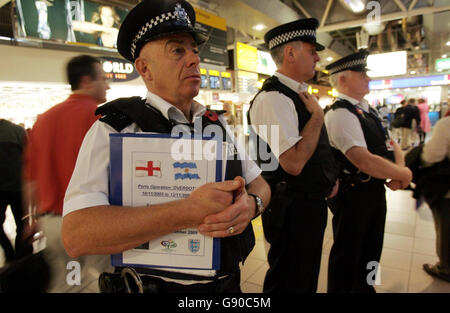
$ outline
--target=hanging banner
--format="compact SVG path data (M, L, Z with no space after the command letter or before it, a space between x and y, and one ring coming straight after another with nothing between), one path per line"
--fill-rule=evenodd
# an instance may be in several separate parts
M56 41L74 44L97 46L111 48L116 48L116 43L118 31L121 24L128 12L110 5L105 5L85 0L16 0L16 4L17 36L24 38L35 38L46 40Z

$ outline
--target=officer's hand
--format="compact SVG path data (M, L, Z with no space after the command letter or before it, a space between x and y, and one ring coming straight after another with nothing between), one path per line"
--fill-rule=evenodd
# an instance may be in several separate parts
M327 197L328 199L332 199L333 198L337 195L339 188L339 179L337 179L335 184L332 190L328 196Z
M300 92L299 95L300 99L302 100L305 105L306 109L312 114L310 115L315 115L323 117L324 113L322 108L320 106L315 96L310 94L307 92Z
M241 177L236 177L235 180L240 182L241 186L236 192L235 202L220 213L207 216L204 221L197 229L204 235L212 237L220 238L237 235L243 232L251 220L255 213L255 209L252 205L252 201L250 200L245 188L245 180Z
M403 189L402 186L402 185L401 181L397 180L392 180L390 181L385 183L385 185L389 188L394 191L401 189Z
M192 192L186 200L191 202L193 224L197 225L201 224L206 216L220 212L231 205L233 201L233 192L241 189L241 182L234 180L230 181L208 183L201 186Z

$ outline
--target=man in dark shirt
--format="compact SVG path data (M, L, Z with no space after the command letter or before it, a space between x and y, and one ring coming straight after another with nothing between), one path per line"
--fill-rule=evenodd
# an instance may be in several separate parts
M407 150L412 146L413 142L414 134L418 125L420 125L420 113L417 107L414 105L415 99L409 99L408 102L402 100L402 107L397 110L395 114L403 114L403 120L400 126L402 131L401 140L401 146L402 150Z
M23 214L22 203L22 151L26 138L26 132L24 128L9 121L4 119L0 119L0 227L5 220L6 209L10 204L16 225L15 251L4 231L2 226L0 228L0 243L4 250L6 262L9 262L26 254L31 252L31 246L24 243L22 237L22 222L21 218Z

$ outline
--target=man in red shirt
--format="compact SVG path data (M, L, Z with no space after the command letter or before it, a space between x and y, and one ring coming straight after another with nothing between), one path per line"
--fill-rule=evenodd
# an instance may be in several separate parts
M35 211L39 224L39 229L43 230L47 240L46 252L51 268L51 280L48 292L98 292L97 282L98 274L108 268L110 259L106 256L91 256L74 259L69 258L62 245L61 238L62 209L65 192L75 166L79 149L85 135L91 126L100 117L95 115L96 106L106 101L106 91L109 87L100 60L87 55L83 55L72 58L67 65L67 76L73 92L65 101L54 106L39 116L29 135L29 142L25 151L25 169L24 174L26 197ZM68 263L76 260L80 266L75 263Z

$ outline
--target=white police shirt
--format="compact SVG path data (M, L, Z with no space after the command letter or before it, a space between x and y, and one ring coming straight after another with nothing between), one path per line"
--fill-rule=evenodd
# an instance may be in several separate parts
M325 124L329 139L330 145L339 150L344 154L351 148L355 146L367 148L367 146L361 125L357 117L345 108L339 108L334 110L329 110L325 115ZM361 109L365 112L369 112L369 103L364 99L360 101L340 93L339 93L337 97L347 101Z
M262 91L256 98L253 103L250 112L250 117L253 129L261 138L271 146L272 151L277 159L283 153L295 145L302 137L299 131L299 124L298 117L294 102L288 97L277 91ZM307 92L308 85L304 83L300 83L278 72L273 73L279 80L282 83L297 93L303 92ZM278 150L272 146L276 142L275 138L270 138L271 128L274 125L279 127ZM267 125L267 133L259 132L259 125Z

